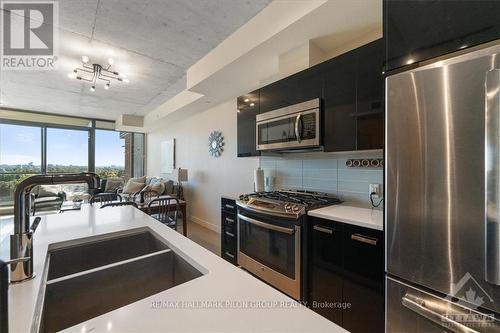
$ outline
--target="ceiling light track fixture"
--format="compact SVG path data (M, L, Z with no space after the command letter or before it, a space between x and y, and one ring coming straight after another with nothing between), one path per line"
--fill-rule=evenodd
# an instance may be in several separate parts
M110 87L111 80L114 80L127 83L130 81L121 73L111 70L111 66L112 66L114 62L112 58L108 59L108 65L106 68L99 64L89 64L89 58L86 56L82 56L82 67L78 67L73 70L73 73L68 74L68 77L92 83L90 90L91 92L95 91L97 81L100 80L105 82L104 89L108 90Z

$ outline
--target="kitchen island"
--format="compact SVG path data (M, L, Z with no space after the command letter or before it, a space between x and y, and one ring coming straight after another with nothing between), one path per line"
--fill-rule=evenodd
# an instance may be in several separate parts
M210 252L192 241L133 207L118 207L101 209L97 206L84 205L81 210L44 216L34 236L34 269L36 276L31 280L9 286L9 316L10 332L25 332L37 330L36 324L41 313L42 299L48 251L61 246L70 246L84 241L101 237L109 237L109 233L118 234L141 228L152 232L168 245L174 252L199 271L203 275L194 279L76 325L65 330L69 332L266 332L347 332L304 306L298 304L292 299Z

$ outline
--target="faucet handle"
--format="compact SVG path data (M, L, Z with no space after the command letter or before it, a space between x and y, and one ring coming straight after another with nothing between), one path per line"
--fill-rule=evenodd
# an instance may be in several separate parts
M34 233L38 226L41 220L41 217L36 217L33 221L31 226L30 229L31 232Z

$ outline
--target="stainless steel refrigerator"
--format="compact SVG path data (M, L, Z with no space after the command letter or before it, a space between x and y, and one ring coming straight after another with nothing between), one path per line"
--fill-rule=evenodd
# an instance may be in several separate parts
M386 272L386 332L500 332L500 123L500 41L456 53L435 61L419 64L416 68L389 76L386 81Z

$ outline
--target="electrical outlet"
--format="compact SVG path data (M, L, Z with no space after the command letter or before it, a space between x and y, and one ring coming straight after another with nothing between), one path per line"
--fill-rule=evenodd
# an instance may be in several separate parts
M369 187L369 195L371 195L371 193L376 193L373 196L373 198L379 198L381 194L380 185L381 184L370 184Z

